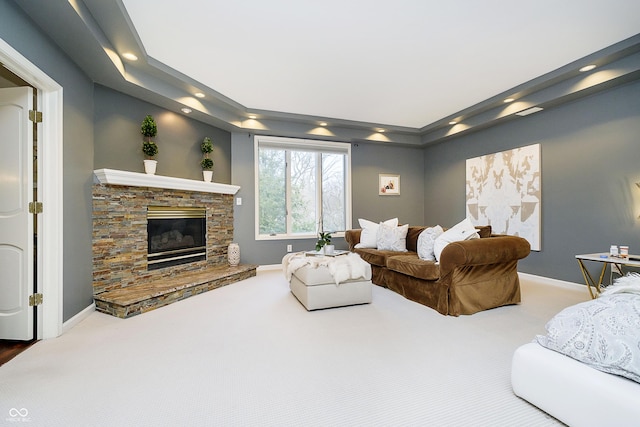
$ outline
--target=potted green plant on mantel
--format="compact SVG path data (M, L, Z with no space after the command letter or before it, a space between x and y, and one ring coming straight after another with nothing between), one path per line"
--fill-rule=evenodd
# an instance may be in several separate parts
M141 127L141 133L146 138L143 142L142 150L147 158L144 160L145 172L152 175L155 174L157 163L155 157L159 150L157 144L151 139L157 135L157 126L155 121L151 115L147 115L142 122Z
M213 145L211 140L209 137L205 137L201 144L201 150L203 154L203 158L200 163L203 171L203 180L206 182L212 182L213 173L212 169L214 165L213 160L209 156L213 149Z
M334 250L334 245L331 244L331 232L319 232L318 236L319 236L318 240L316 243L315 249L318 253L322 250L325 255L329 255L333 254Z

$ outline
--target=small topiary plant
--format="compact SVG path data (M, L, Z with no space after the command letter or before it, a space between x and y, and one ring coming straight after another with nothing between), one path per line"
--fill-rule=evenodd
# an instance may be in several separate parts
M143 142L142 151L149 159L153 159L157 154L159 150L157 144L150 139L157 135L157 126L155 121L151 115L147 115L142 122L141 127L141 133L147 139Z
M213 168L214 164L213 159L209 158L209 154L213 151L213 143L209 137L205 137L201 144L201 150L203 154L203 158L200 163L203 170L209 170Z

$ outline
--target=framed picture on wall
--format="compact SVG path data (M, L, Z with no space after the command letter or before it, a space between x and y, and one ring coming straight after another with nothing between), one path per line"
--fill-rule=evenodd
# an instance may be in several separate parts
M400 175L379 174L379 195L400 195Z

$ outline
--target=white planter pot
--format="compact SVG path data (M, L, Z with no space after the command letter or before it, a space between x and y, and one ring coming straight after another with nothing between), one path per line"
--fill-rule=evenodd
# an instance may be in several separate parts
M327 255L333 255L334 253L335 246L331 244L327 245L326 245L322 248L324 248L324 254Z
M212 170L204 170L202 171L203 175L203 180L206 182L212 182L213 172Z
M151 160L145 159L144 161L145 173L147 174L154 175L156 171L157 164L157 160Z

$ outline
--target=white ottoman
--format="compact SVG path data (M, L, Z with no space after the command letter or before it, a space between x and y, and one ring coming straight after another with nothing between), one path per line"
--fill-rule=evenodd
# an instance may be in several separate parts
M366 264L366 274L362 278L344 281L336 285L335 281L327 266L319 266L305 265L291 274L290 287L291 291L308 311L320 309L368 303L372 302L371 266Z

